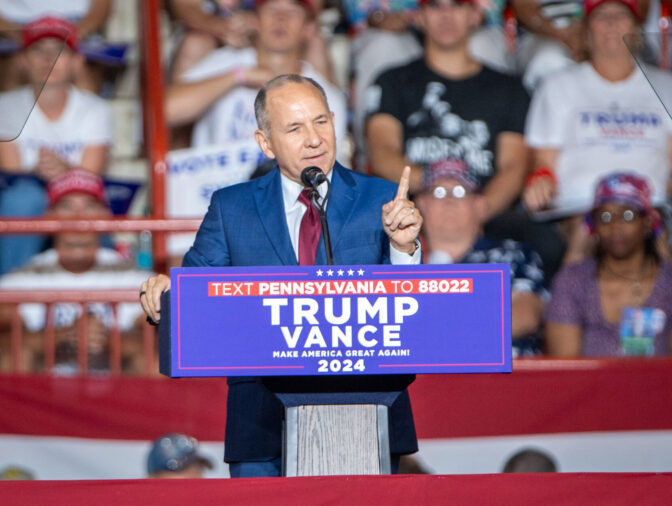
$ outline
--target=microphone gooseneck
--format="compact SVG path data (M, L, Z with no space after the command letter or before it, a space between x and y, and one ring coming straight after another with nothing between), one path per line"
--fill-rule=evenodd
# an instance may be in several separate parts
M301 173L301 181L304 186L310 189L309 195L313 205L316 209L322 226L322 237L324 242L327 264L332 265L334 264L329 231L325 209L326 203L330 195L331 189L330 183L327 177L319 167L315 166L310 166L303 169ZM325 181L327 185L327 192L324 198L320 200L320 196L317 187Z

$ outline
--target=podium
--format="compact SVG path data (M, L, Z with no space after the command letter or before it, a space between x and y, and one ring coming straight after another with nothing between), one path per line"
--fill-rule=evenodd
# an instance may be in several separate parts
M181 268L171 270L172 290L162 295L162 318L159 326L160 372L172 377L253 376L284 405L282 453L284 476L305 476L391 473L389 409L415 378L415 374L465 372L511 372L509 264L486 264L482 265L420 266L370 266L280 267Z

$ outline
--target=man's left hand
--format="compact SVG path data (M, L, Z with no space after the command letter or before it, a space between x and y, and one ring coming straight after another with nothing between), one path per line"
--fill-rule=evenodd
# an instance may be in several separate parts
M407 165L403 170L398 189L397 194L393 200L383 205L382 210L382 221L383 227L390 239L391 246L401 252L412 254L415 250L415 243L420 231L423 221L423 219L419 211L411 201L407 198L411 168Z

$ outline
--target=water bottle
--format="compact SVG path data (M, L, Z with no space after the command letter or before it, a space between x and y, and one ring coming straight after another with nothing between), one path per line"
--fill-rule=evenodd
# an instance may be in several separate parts
M152 270L152 233L146 230L139 233L136 260L136 264L139 269L144 270Z

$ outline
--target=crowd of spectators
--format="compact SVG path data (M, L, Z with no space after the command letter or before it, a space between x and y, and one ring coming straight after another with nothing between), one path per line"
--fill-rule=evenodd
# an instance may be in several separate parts
M173 148L195 149L253 140L255 131L254 96L263 83L280 74L300 72L323 85L335 120L340 163L396 182L405 166L411 166L410 194L425 217L423 240L426 262L511 262L513 340L517 355L658 355L671 353L672 285L669 274L669 234L663 218L669 197L672 161L671 74L656 67L660 54L651 37L635 38L645 22L649 27L660 9L657 0L484 1L480 0L169 0L164 7L173 30L167 41L165 118L172 131ZM0 125L0 215L96 217L110 213L101 178L107 175L114 140L111 109L82 46L102 34L114 1L68 2L57 12L46 2L35 2L28 11L0 10L2 84L0 107L9 124ZM65 232L54 237L0 235L0 288L38 288L135 287L141 272L123 262L110 237ZM67 371L77 348L73 324L81 310L64 305L55 311L60 365ZM89 307L91 367L105 359L111 310L103 304ZM21 310L26 328L38 339L44 327L44 308L26 307ZM26 370L40 370L40 348L26 339ZM7 317L0 321L0 365L7 362ZM130 311L121 330L136 334L139 324ZM126 368L134 372L134 339L130 337ZM636 49L649 60L636 62L631 53ZM348 41L349 53L338 51L342 39ZM623 41L639 40L640 47L628 47ZM263 160L256 175L273 165ZM4 133L21 130L17 138Z

